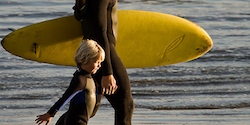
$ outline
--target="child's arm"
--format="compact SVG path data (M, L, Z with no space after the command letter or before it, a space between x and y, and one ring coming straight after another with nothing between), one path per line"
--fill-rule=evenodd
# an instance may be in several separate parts
M42 115L38 115L36 121L35 119L36 123L36 124L40 125L44 122L46 122L45 125L48 125L52 119L52 116L50 114L46 113Z
M78 91L82 85L81 86L78 78L78 75L74 75L74 76L71 81L69 86L61 98L51 107L47 113L51 115L52 117L55 116L55 115L57 112L58 111L67 103L80 91Z

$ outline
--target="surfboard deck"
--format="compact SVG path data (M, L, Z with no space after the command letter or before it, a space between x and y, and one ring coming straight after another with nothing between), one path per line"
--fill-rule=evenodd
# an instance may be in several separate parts
M141 68L159 66L164 66L177 63L190 61L199 57L208 52L212 48L213 44L212 40L208 33L202 28L196 24L185 19L172 15L155 12L132 10L118 10L118 35L116 49L126 68ZM76 51L83 37L80 22L76 21L73 16L67 16L30 25L14 31L6 36L1 42L1 43L5 50L17 56L30 60L46 63L69 66L75 66L74 57Z

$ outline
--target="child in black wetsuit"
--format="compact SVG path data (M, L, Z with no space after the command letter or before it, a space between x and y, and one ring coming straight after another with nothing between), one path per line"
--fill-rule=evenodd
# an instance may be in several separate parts
M92 39L96 41L102 46L105 52L105 59L100 70L100 72L96 73L93 77L102 88L102 91L115 110L115 125L131 125L132 117L134 106L132 95L130 88L130 83L128 75L126 70L123 64L116 51L115 47L116 43L117 25L117 13L116 8L117 0L76 0L75 5L73 8L75 10L74 13L76 19L80 21L82 25L83 35L85 39ZM121 42L126 42L125 40ZM116 84L118 87L117 89Z
M36 120L35 120L37 124L41 124L46 121L46 125L50 122L52 118L56 113L59 110L68 102L70 101L70 105L68 111L62 115L58 121L57 121L56 125L87 125L87 123L89 119L92 115L96 107L96 88L94 80L93 80L91 75L96 73L99 68L101 67L101 63L104 59L105 57L105 53L101 46L99 44L92 40L83 40L82 44L81 44L76 53L75 60L77 64L78 68L73 77L68 88L61 98L52 106L48 112L42 115L38 115Z

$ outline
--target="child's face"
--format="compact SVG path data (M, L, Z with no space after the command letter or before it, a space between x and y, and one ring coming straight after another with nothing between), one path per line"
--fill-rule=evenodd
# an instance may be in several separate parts
M103 61L101 57L101 56L97 59L93 59L89 61L86 65L84 65L85 68L84 69L92 74L95 74L97 71L101 66L101 62Z

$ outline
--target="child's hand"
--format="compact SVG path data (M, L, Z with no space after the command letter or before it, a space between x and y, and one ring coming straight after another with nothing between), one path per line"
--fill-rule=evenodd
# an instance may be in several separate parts
M47 114L39 115L38 114L36 121L35 119L36 123L36 124L40 125L44 122L46 122L45 125L48 125L50 122L52 118L50 114L46 113Z

